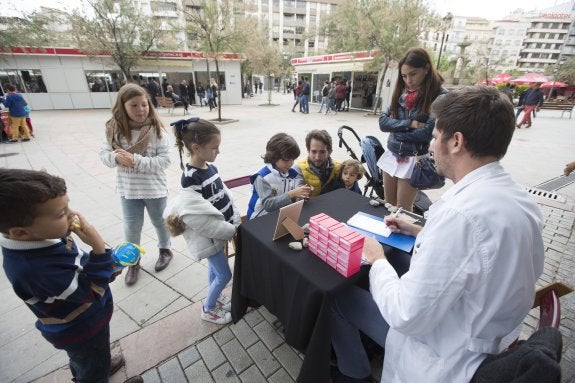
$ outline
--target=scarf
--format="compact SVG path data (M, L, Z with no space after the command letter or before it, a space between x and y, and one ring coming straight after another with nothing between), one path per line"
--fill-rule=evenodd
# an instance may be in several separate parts
M407 94L405 96L405 103L406 107L408 110L412 110L416 105L418 101L419 95L419 90L415 90L411 91L412 90L407 90Z
M148 147L151 137L153 131L150 118L148 117L144 122L140 123L130 120L128 123L130 130L139 129L140 133L137 142L127 148L123 148L121 143L120 136L116 121L112 119L106 123L106 137L107 141L113 149L123 149L133 154L138 153L136 154L144 155Z

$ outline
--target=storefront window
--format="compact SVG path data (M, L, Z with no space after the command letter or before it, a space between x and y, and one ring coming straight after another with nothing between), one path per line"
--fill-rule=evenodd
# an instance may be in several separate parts
M204 71L196 71L195 74L196 81L197 83L201 83L204 87L208 84L210 84L209 78L210 79L216 79L216 72L214 71L210 71L210 76L208 76L208 72ZM217 81L220 91L226 91L225 72L220 72L220 76L219 81Z
M23 93L46 93L47 90L43 80L41 70L24 70L6 69L4 70L0 70L0 83L3 87L6 84L11 84L15 86L18 92Z
M91 92L117 92L121 86L123 82L123 74L119 71L85 71L85 73L88 85Z

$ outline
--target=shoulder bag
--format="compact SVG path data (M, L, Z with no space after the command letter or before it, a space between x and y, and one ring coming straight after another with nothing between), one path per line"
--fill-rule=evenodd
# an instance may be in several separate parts
M421 190L442 188L445 183L445 178L437 174L434 159L431 157L421 157L416 155L416 162L411 176L410 183L412 187Z

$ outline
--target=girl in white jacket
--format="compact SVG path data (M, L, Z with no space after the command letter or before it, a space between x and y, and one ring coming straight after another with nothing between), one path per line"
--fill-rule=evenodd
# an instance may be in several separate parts
M241 220L237 209L233 204L231 194L222 181L215 166L211 164L219 153L221 138L219 129L210 122L196 118L174 122L176 143L179 150L181 167L183 171L181 180L182 190L176 198L169 202L164 214L168 229L173 236L183 234L186 241L189 253L196 261L208 257L208 277L209 284L207 296L204 302L201 319L219 324L225 324L231 322L230 299L221 293L231 278L231 272L223 247L233 236ZM182 158L185 148L189 154L189 161L184 166Z

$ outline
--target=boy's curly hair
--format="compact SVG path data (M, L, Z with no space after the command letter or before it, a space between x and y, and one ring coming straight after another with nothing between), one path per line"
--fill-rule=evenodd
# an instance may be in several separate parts
M182 234L185 230L185 224L177 213L171 213L165 220L165 225L167 229L171 236L178 236Z

